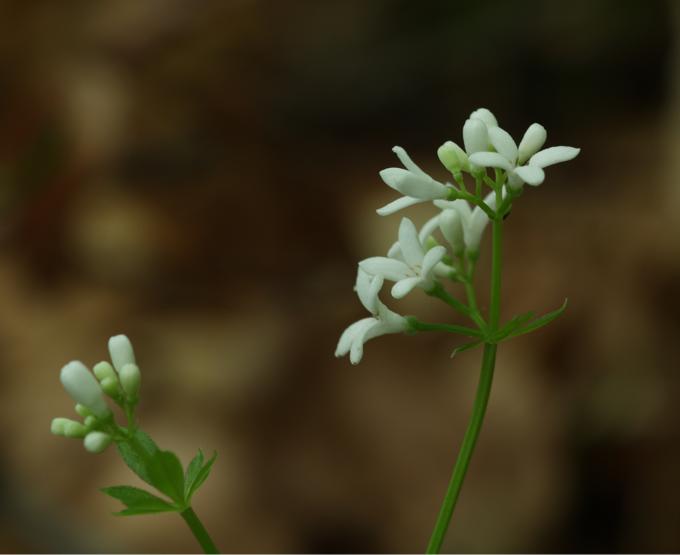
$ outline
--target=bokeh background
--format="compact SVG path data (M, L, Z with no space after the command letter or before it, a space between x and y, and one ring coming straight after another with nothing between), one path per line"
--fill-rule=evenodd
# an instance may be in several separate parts
M395 238L400 215L380 219L373 210L396 197L376 173L396 163L390 148L399 143L431 174L445 180L435 149L448 138L460 142L463 121L474 108L489 107L516 138L535 120L547 126L550 143L583 147L576 161L549 169L547 183L521 197L507 223L503 316L531 310L547 313L569 297L569 310L556 324L502 346L486 424L445 545L450 552L577 552L680 551L680 233L680 67L677 40L680 12L672 0L522 1L298 0L133 0L117 2L14 1L0 3L0 318L0 550L14 552L191 552L198 548L176 514L116 519L117 504L97 488L136 481L111 449L99 456L88 455L79 443L49 435L50 418L72 415L72 405L57 380L60 366L76 357L90 365L106 357L107 337L124 332L133 339L144 380L140 414L144 429L187 462L199 447L220 452L213 474L194 504L223 550L242 552L418 552L426 545L469 414L481 359L478 350L448 358L458 338L436 334L383 338L369 343L360 366L332 357L340 331L365 313L352 291L358 259L384 253ZM430 321L451 320L447 308L416 292L391 307ZM407 212L419 224L432 209L422 205ZM480 285L486 291L487 255L482 259Z

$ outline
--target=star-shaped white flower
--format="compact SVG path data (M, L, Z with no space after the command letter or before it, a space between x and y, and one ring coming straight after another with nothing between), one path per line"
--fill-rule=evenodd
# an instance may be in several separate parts
M567 161L576 157L581 150L577 148L564 146L552 147L539 151L545 142L547 135L545 128L539 124L534 123L527 130L518 147L508 132L497 126L488 129L489 139L496 152L476 152L470 156L470 162L478 166L498 168L505 170L508 176L508 185L513 189L519 189L525 183L534 186L540 185L545 179L543 168L558 163Z
M435 284L434 268L446 254L446 249L442 246L437 246L426 251L419 239L417 231L412 221L407 218L403 218L400 225L398 239L399 257L374 257L366 259L359 263L360 268L372 275L382 275L387 279L396 282L391 291L393 298L402 298L417 286L427 291L431 290ZM390 251L394 256L397 250L394 246Z
M387 334L403 332L408 329L407 320L402 316L392 311L381 302L378 295L385 279L381 275L371 276L359 267L355 288L359 298L364 307L373 315L360 320L352 324L344 331L339 340L335 353L335 357L341 357L349 353L351 364L358 364L363 356L363 346L370 339Z
M378 215L384 216L392 214L399 210L418 203L439 199L446 199L452 187L436 181L415 164L402 147L396 146L392 149L405 168L388 168L381 171L380 176L386 184L404 195L398 199L377 210Z

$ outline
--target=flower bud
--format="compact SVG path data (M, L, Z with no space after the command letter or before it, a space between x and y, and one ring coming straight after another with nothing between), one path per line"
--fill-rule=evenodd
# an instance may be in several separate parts
M65 424L69 419L61 417L53 418L51 422L51 434L57 435L64 436Z
M487 127L485 123L479 119L468 119L465 123L463 129L464 144L467 154L470 155L477 152L486 152L489 148L489 140Z
M98 431L94 431L87 434L84 439L84 446L87 451L93 453L100 453L104 451L112 441L111 435Z
M499 126L496 118L491 111L485 108L481 108L472 112L469 117L471 119L476 119L480 120L486 124L490 128Z
M119 383L117 377L113 377L109 376L100 381L102 390L110 397L114 397L118 396L120 392Z
M78 415L84 418L85 418L92 415L92 411L83 405L79 403L78 402L75 406L75 410Z
M141 374L139 369L136 364L125 364L120 372L120 381L124 391L127 396L132 399L136 399L138 396L141 380Z
M98 417L105 417L109 415L110 411L107 404L102 395L102 388L95 378L87 369L82 362L76 361L72 361L62 368L60 376L61 381L68 394L78 403L88 408Z
M85 416L84 423L85 427L89 429L93 428L96 424L97 423L97 419L94 415L90 415L86 417Z
M52 420L51 427L51 432L56 435L73 438L83 438L87 432L86 428L82 423L66 418L59 417Z
M118 373L120 373L125 364L135 364L136 362L134 352L130 340L124 335L117 335L110 338L108 345L112 363Z
M465 247L463 227L460 215L456 209L447 209L442 211L439 221L440 228L444 236L451 246L455 256L460 256L464 251Z
M469 166L468 157L464 150L455 143L451 141L446 142L440 146L437 152L439 160L451 173L458 173L462 170L469 171Z
M103 361L98 363L93 367L93 371L95 375L100 382L105 379L111 377L116 379L116 373L114 369L110 363L106 361Z
M545 142L547 137L547 132L543 126L537 123L533 123L526 131L522 139L518 148L518 164L523 164L536 153L539 151Z

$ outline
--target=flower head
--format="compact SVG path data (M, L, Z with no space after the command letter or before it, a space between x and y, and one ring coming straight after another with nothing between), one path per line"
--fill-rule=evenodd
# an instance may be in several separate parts
M360 268L358 270L355 288L360 301L365 308L373 315L360 320L352 324L344 331L339 340L335 353L335 357L341 357L349 353L351 364L358 364L363 356L363 346L368 340L385 334L402 332L408 329L408 323L404 317L392 311L381 302L378 295L385 279L381 276L371 276Z
M78 403L82 404L93 412L97 417L104 418L110 414L110 410L103 396L102 388L95 378L89 371L81 361L72 361L62 368L60 376L61 381L68 394Z
M371 257L359 263L360 268L369 274L382 276L387 279L396 282L391 291L392 296L396 298L402 298L417 286L427 291L431 290L435 286L434 268L442 260L446 253L446 249L442 246L436 246L426 251L421 242L414 224L409 218L403 218L400 225L398 243L391 249L388 257Z
M558 163L570 160L577 156L581 149L564 146L552 147L539 151L547 137L547 132L540 124L534 123L527 129L519 147L508 132L499 127L493 127L488 130L490 141L496 152L476 152L470 156L470 162L478 166L499 168L505 170L508 175L508 185L513 189L520 189L524 183L534 186L540 185L545 179L543 168Z

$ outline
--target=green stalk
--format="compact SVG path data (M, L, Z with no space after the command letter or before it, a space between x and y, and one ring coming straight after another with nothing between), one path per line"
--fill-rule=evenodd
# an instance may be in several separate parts
M428 554L439 553L452 517L463 483L483 422L490 394L495 365L497 344L486 342L484 346L480 377L472 412L471 418L464 436L462 445L430 540L426 550ZM492 270L488 329L491 338L498 329L500 314L502 251L502 240L503 222L502 217L497 217L493 223Z
M191 507L189 507L180 513L180 514L189 527L206 554L217 554L219 551L200 520Z

